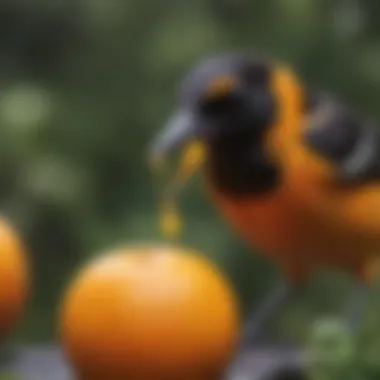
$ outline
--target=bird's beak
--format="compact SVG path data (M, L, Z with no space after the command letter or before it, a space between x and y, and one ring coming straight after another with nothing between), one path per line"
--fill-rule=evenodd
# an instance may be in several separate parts
M195 137L196 127L196 118L191 112L185 111L178 111L169 119L164 128L154 140L149 152L149 158L152 163L163 160L172 150L182 147Z
M196 131L198 128L197 118L193 113L182 111L173 115L169 120L163 130L154 140L149 152L149 162L154 172L160 174L165 166L166 156L175 148L184 148L182 153L177 172L166 188L164 189L162 202L160 226L164 234L168 237L172 237L176 235L180 232L181 221L176 204L176 198L186 182L204 161L205 152L203 144L196 140Z

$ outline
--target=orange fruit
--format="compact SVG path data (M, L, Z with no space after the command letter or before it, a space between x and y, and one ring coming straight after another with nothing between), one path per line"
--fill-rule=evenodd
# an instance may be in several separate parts
M107 379L122 380L128 379L139 380L210 380L217 379L227 364L236 343L239 319L236 297L228 282L211 262L189 249L175 246L150 244L126 247L97 258L80 271L67 290L60 311L60 336L64 350L81 380Z
M29 265L24 247L17 233L9 223L4 219L0 217L0 338L4 338L9 332L20 316L26 303L30 286L29 269Z

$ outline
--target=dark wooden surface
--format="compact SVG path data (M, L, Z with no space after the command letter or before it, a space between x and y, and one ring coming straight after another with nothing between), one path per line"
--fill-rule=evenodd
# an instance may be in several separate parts
M231 380L300 380L306 378L301 372L304 360L299 350L293 348L275 347L261 347L244 352L239 355L234 362L231 368L231 372L228 377ZM67 365L59 348L53 345L22 347L15 350L10 370L16 375L14 379L21 380L72 380L73 378Z

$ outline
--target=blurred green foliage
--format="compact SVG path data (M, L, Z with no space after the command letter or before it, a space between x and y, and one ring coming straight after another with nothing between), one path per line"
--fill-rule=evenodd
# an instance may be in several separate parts
M17 377L13 375L15 374L9 373L0 373L0 380L17 380Z
M331 91L363 112L380 118L380 46L380 3L369 0L328 1L324 0L179 0L175 1L111 0L64 0L0 1L0 124L0 208L23 232L30 251L34 267L35 287L29 310L14 337L23 341L49 340L55 337L56 308L61 294L72 273L88 256L121 243L139 240L161 240L157 229L155 188L146 164L146 146L169 114L175 101L176 85L187 69L203 56L219 50L246 49L263 52L294 65L309 85ZM203 195L199 179L194 181L183 195L181 204L186 218L184 242L210 255L231 277L240 295L244 309L263 296L277 276L276 269L264 259L252 254L232 233L216 214ZM278 327L285 336L304 338L312 319L320 313L332 313L341 311L349 282L345 276L334 274L317 278L294 305L285 313ZM372 304L369 311L372 317L380 307Z

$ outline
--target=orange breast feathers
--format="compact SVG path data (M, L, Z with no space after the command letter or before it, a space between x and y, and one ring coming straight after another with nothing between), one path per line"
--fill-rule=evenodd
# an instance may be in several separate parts
M234 200L229 198L209 187L210 196L214 204L223 217L241 238L253 249L275 261L279 265L291 281L296 283L305 279L314 271L324 267L330 267L346 271L361 277L365 268L374 256L376 246L375 242L357 231L340 228L332 219L326 219L315 209L308 209L295 202L289 188L282 188L274 194L265 197L240 200Z
M222 215L242 238L247 241L252 248L256 249L265 254L273 257L285 255L294 255L302 246L301 238L305 235L301 233L302 221L302 217L290 203L290 199L282 189L273 194L263 195L265 196L247 198L240 200L236 199L232 199L215 190L210 184L208 188L212 201L218 210Z

